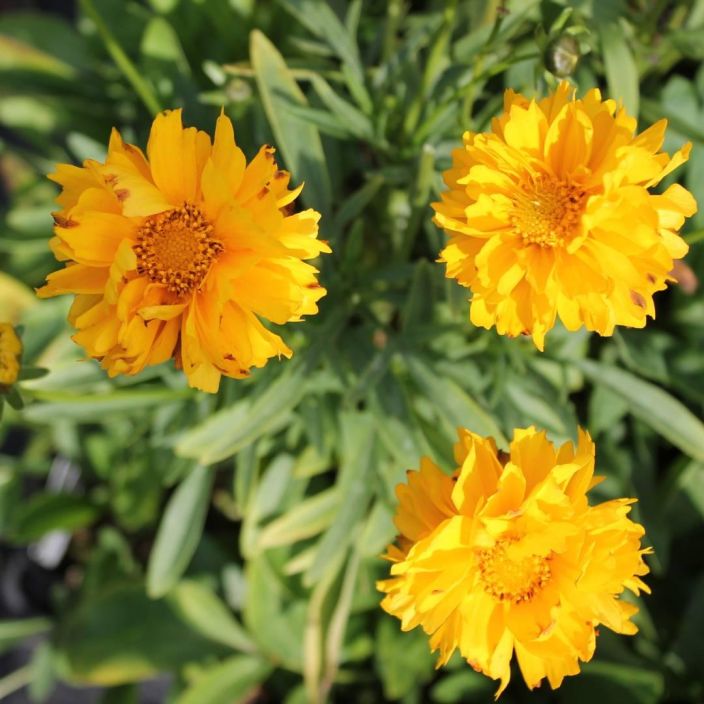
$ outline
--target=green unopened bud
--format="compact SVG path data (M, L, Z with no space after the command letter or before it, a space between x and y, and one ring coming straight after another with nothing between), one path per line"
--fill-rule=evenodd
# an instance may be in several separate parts
M548 44L546 51L545 61L547 69L556 76L562 78L569 76L574 72L580 58L580 52L578 43L572 35L563 34Z

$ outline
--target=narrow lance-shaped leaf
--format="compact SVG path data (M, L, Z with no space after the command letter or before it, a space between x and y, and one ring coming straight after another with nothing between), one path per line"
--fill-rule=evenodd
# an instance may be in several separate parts
M313 125L287 118L288 105L308 106L307 101L287 67L283 58L274 45L259 30L253 30L250 40L251 60L264 109L279 147L295 183L305 182L302 198L306 204L326 214L330 213L331 199L331 185L319 132Z
M207 511L213 479L213 471L198 464L182 482L170 498L161 521L147 567L147 593L153 598L159 597L167 593L177 582L188 566L200 540Z
M587 360L581 360L576 364L592 382L604 386L623 398L628 404L630 412L663 436L688 455L699 460L704 460L704 424L680 402L661 388L619 368Z
M256 652L256 646L244 628L235 618L229 609L211 588L194 580L183 580L173 589L168 598L183 620L187 623L196 631L209 639L246 653Z
M639 112L639 100L640 94L638 73L632 53L629 47L622 27L617 21L600 24L599 32L602 47L609 93L612 98L622 101L626 109L631 116L637 117Z
M196 680L193 685L189 687L175 700L175 704L226 704L247 701L251 690L266 679L272 668L271 664L255 657L238 655L229 658L215 665L200 675Z

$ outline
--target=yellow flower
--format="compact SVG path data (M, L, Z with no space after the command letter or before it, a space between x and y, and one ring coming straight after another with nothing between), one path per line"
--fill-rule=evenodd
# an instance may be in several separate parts
M49 275L46 285L37 292L42 298L70 292L76 296L68 318L77 331L73 339L92 357L100 360L110 375L132 374L173 357L184 370L192 387L217 392L221 375L239 378L247 376L251 367L262 367L270 357L293 354L280 337L262 324L262 318L279 325L317 312L317 301L326 293L316 280L317 270L305 261L331 249L317 238L319 213L311 209L295 214L291 205L303 187L289 190L289 174L277 168L272 147L264 145L249 165L236 143L232 123L223 113L218 117L213 143L207 133L182 126L181 109L158 114L152 126L145 157L139 148L124 142L117 130L113 130L105 163L87 160L82 167L60 164L51 178L62 186L52 247L57 259L69 262L66 267Z
M510 681L510 662L514 652L526 683L532 690L546 677L553 688L559 687L565 675L579 673L579 661L589 661L594 653L597 627L601 624L619 633L634 634L638 628L629 620L638 608L619 598L625 587L636 593L650 590L638 577L649 572L641 556L651 550L639 548L644 529L627 518L633 499L618 499L590 507L586 492L601 480L594 476L594 445L588 434L580 430L577 449L569 442L555 449L543 433L532 428L516 430L505 465L499 458L494 442L460 428L454 456L459 468L449 477L427 458L422 461L420 471L408 472L408 483L397 486L398 507L394 522L401 535L385 556L393 563L390 579L378 583L378 588L386 594L381 607L400 619L404 632L420 625L430 637L431 650L439 650L438 667L446 663L456 648L475 669L501 682L497 698Z
M435 205L435 222L451 237L439 260L447 264L447 276L472 289L471 323L511 336L530 334L539 350L558 316L570 331L584 327L611 336L615 326L644 327L647 315L655 316L653 293L667 287L674 260L683 257L689 248L677 233L686 218L697 210L693 196L678 184L671 185L661 196L647 190L687 160L691 145L687 144L671 158L660 150L667 122L663 119L636 137L636 121L612 100L603 101L596 88L577 100L568 82L562 82L552 96L536 102L510 90L505 93L504 113L493 121L491 133L464 133L464 146L453 152L453 166L443 175L448 189Z
M22 345L12 325L8 323L0 323L0 387L8 387L14 384L18 377L20 369L20 358L22 351Z

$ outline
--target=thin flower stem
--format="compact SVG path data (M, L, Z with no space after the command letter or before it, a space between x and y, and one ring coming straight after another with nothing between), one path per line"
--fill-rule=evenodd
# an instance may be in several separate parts
M428 201L432 185L434 173L436 152L432 145L424 144L420 153L415 183L411 198L411 215L404 236L401 252L401 257L404 262L411 254L416 237L424 217L429 211Z
M123 50L97 10L92 0L80 0L80 5L87 16L93 21L106 49L116 64L142 101L149 112L154 115L160 112L162 108L152 88L142 77L134 64Z

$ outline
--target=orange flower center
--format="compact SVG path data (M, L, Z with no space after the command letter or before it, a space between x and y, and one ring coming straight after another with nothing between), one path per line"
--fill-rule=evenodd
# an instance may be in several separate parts
M152 281L163 284L173 293L181 296L191 292L199 287L209 270L212 263L224 249L222 243L212 237L213 227L205 218L198 207L187 202L181 207L146 218L138 233L137 244L133 247L137 257L137 271L141 274L146 274Z
M516 559L510 555L510 544L516 541L505 539L497 542L492 548L476 550L476 556L480 580L485 591L499 601L509 601L516 604L530 601L545 585L551 577L550 561L549 557L532 555Z
M514 197L514 208L511 218L512 225L525 244L536 244L542 247L562 246L576 233L585 205L586 193L582 187L569 181L564 181L548 175L540 175L523 184Z

